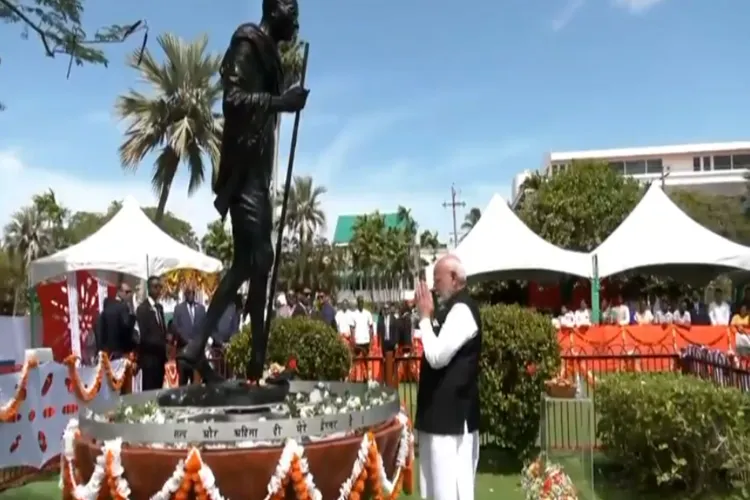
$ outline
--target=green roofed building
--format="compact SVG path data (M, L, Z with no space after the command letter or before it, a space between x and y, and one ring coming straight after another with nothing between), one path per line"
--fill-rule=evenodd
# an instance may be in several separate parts
M332 244L339 246L345 246L349 244L353 237L354 233L354 229L357 218L367 214L360 214L358 215L342 215L338 217L333 237ZM403 226L404 222L399 220L397 213L387 213L381 214L385 219L385 224L386 228L398 228L399 226Z

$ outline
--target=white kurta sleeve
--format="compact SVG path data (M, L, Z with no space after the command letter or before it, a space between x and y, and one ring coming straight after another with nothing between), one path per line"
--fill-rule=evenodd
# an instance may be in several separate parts
M435 335L431 320L427 318L422 319L419 324L422 337L423 351L426 359L432 368L437 369L445 367L451 360L462 346L478 334L478 326L468 305L460 303L453 306L449 312L441 328L439 337Z

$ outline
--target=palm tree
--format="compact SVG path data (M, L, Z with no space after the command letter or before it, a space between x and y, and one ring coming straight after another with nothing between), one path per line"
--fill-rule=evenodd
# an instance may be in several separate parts
M383 266L384 256L386 252L386 232L385 217L378 212L357 217L354 224L352 238L348 245L351 256L352 267L365 284L364 288L370 290L372 300L375 300L374 282Z
M165 56L164 62L158 63L150 51L146 50L139 62L140 51L136 51L129 56L127 64L138 71L143 81L151 85L154 93L147 95L132 89L116 100L116 112L120 119L129 122L124 141L119 149L122 168L135 171L148 153L157 150L158 155L155 161L152 185L159 198L155 219L158 225L162 219L171 187L180 164L186 164L189 172L188 194L193 194L205 180L204 154L209 156L215 172L218 165L222 125L221 116L213 110L221 97L221 85L216 77L221 61L220 56L206 53L208 38L204 35L191 42L187 42L171 34L158 36L157 41Z
M440 245L437 231L433 232L426 230L420 234L420 247L430 249L432 252L432 261L435 262L437 255Z
M51 189L41 194L33 195L32 200L33 205L43 226L43 231L49 235L51 246L50 251L61 249L68 245L69 241L66 229L66 225L70 216L70 211L59 203L53 190Z
M469 211L465 216L464 221L461 226L463 233L462 239L469 233L478 222L481 217L481 210L476 207L472 207Z
M321 198L328 190L323 186L314 186L312 176L295 176L290 190L285 225L285 230L297 233L301 245L308 242L319 229L325 228L326 222L325 214L322 209ZM281 207L283 200L283 196L277 196L276 206Z
M52 247L51 234L42 215L34 205L23 208L14 214L4 230L4 242L6 250L11 258L18 262L23 275L27 277L27 272L31 262L48 254ZM23 287L19 284L16 288L14 300L13 315L16 315L20 292Z

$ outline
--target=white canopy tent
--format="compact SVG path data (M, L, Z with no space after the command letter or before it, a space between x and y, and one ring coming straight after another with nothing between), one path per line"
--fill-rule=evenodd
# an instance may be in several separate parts
M148 218L134 199L128 198L115 216L97 232L77 244L31 263L29 274L29 285L33 286L42 282L63 277L67 290L70 337L72 353L80 356L81 334L78 313L78 286L75 272L84 270L99 273L122 275L146 280L151 275L160 275L176 269L193 269L211 273L221 271L222 265L219 260L209 257L178 242L165 233ZM106 288L99 284L99 305L103 303Z
M603 278L626 271L638 269L658 271L666 270L672 275L676 275L681 267L686 272L684 278L697 278L698 273L702 278L711 279L717 273L727 269L750 269L750 248L731 241L709 230L692 219L679 208L658 185L652 184L637 206L615 230L592 254L597 256L599 276Z
M32 262L29 274L30 286L80 270L99 271L109 271L145 279L150 275L160 275L176 269L193 269L210 273L219 272L222 268L221 261L205 255L178 242L165 233L148 218L133 198L127 198L119 212L97 232L79 243L54 254Z
M502 279L521 278L546 279L550 275L567 274L588 278L592 277L592 260L589 254L565 250L548 242L535 233L518 218L502 197L496 194L491 200L476 225L451 253L460 258L469 277L473 280L488 278ZM426 269L426 277L431 286L433 265Z

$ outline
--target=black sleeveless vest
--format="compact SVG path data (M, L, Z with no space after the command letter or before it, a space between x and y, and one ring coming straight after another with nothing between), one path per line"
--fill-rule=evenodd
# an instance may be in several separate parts
M470 433L478 430L480 417L478 384L479 366L482 338L481 320L478 306L469 295L467 290L463 289L446 302L436 313L432 328L438 336L449 311L457 304L464 304L469 307L479 330L476 336L461 347L447 366L437 370L430 366L424 355L422 356L417 401L416 429L423 432L442 435L462 435L465 431L465 425Z

